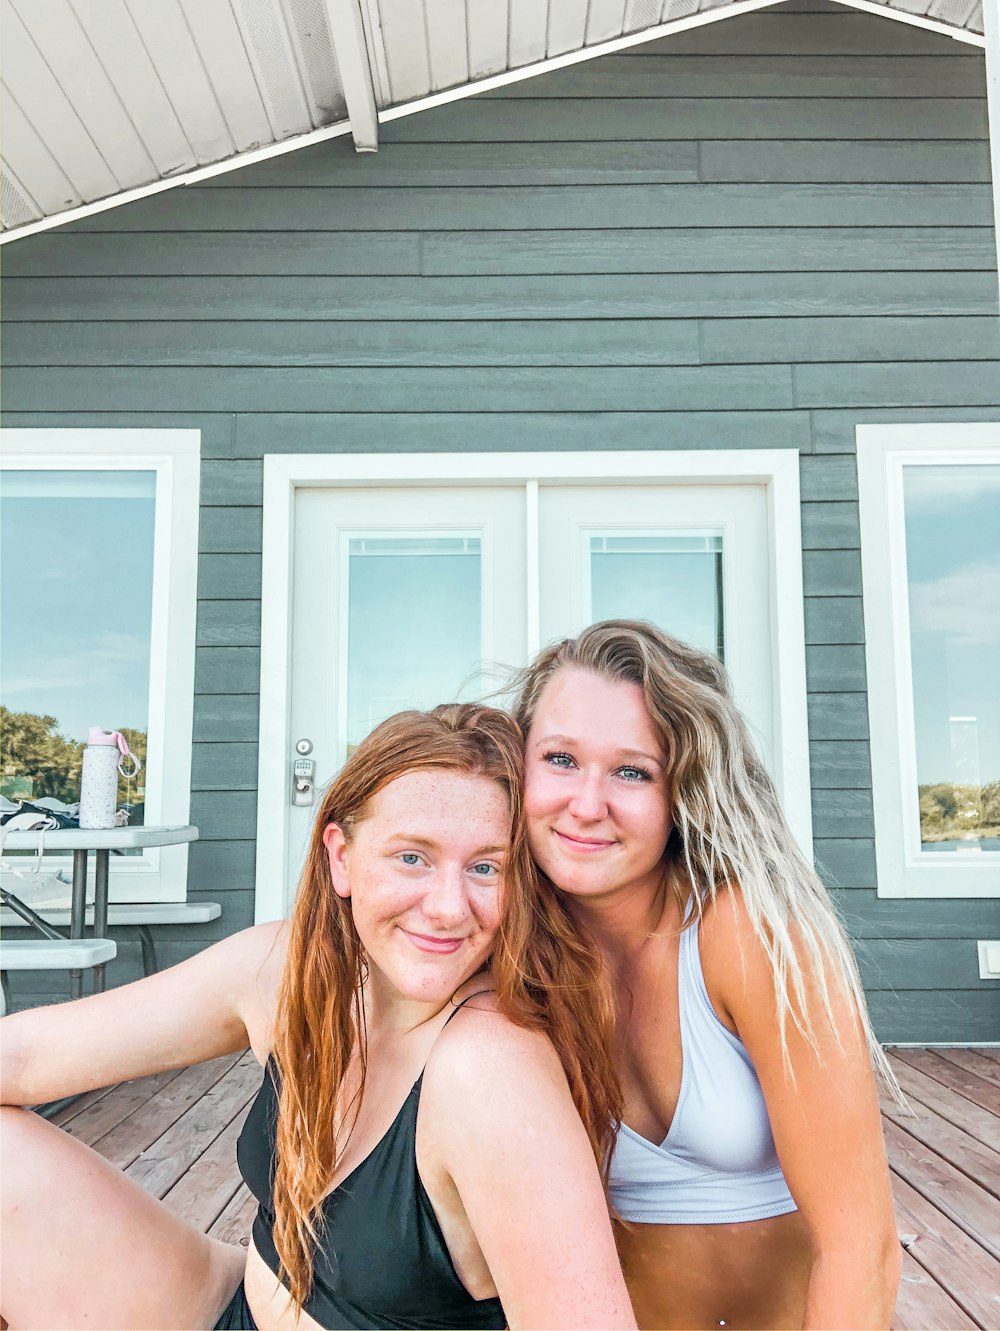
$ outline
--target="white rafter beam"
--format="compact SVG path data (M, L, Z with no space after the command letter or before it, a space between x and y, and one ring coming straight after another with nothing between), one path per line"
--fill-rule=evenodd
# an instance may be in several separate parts
M378 117L368 53L358 0L325 0L332 41L339 69L353 138L357 152L376 152L378 147Z

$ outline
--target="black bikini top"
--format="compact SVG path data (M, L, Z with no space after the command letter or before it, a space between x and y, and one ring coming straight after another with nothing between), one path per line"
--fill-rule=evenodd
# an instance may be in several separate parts
M381 1329L468 1328L472 1331L500 1331L507 1323L499 1298L473 1299L454 1270L442 1230L418 1173L414 1143L422 1074L389 1129L368 1156L323 1200L314 1259L314 1279L303 1309L324 1328ZM277 1103L273 1063L269 1060L262 1085L238 1138L237 1155L242 1177L260 1204L253 1228L254 1245L275 1276L280 1264L273 1240L273 1175Z

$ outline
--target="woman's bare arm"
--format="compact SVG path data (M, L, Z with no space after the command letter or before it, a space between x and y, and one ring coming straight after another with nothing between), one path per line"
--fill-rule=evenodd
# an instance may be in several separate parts
M790 1189L811 1235L813 1253L804 1324L806 1328L889 1328L894 1308L901 1262L874 1075L864 1036L849 993L839 977L829 976L834 1024L825 1012L816 978L806 979L806 995L814 1030L815 1047L787 1020L789 1071L782 1054L773 977L769 962L737 892L720 899L702 925L701 950L707 988L723 1020L730 1019L753 1060L765 1097L778 1155Z
M596 1162L554 1049L545 1037L516 1027L498 1013L467 1010L439 1038L425 1077L421 1107L432 1124L432 1152L454 1185L512 1328L635 1328L635 1322L614 1243L606 1201Z
M199 1062L247 1047L268 1044L269 1010L285 950L280 925L263 925L235 934L175 967L116 989L70 1003L37 1008L5 1017L0 1028L0 1103L35 1104L160 1071Z

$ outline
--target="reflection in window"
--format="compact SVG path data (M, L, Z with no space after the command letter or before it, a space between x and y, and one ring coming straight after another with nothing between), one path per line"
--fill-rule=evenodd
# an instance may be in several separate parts
M921 848L924 852L963 852L1000 851L1000 523L1000 467L979 465L931 466L908 465L903 467L903 480L911 654Z
M348 753L381 721L402 709L429 709L439 703L478 696L483 652L481 630L481 543L478 536L350 537L348 541L347 644L347 749Z
M0 496L0 556L2 567L0 698L3 709L4 746L0 790L11 801L53 798L70 805L78 800L82 749L89 726L121 730L144 765L137 781L120 781L118 806L130 808L130 825L143 823L152 599L155 473L151 471L9 470L3 474Z
M591 535L589 539L591 595L590 622L613 618L649 620L665 631L724 660L723 554L722 537L716 533L684 533L672 534Z

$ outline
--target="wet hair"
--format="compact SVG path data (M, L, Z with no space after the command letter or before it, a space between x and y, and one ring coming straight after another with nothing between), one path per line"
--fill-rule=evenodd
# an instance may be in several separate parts
M884 1084L898 1095L896 1080L872 1029L854 956L827 890L791 834L772 782L759 757L746 721L734 703L725 669L717 657L690 646L644 621L610 620L591 625L577 637L550 644L517 676L514 714L527 736L544 688L558 672L572 666L608 680L638 685L664 748L666 776L673 827L665 848L664 879L682 906L693 901L692 922L723 894L737 889L773 971L782 1051L788 1071L788 1020L816 1048L817 1005L839 1041L841 1037L832 1002L832 991L845 992L861 1027L875 1068ZM814 980L821 1002L809 1004L806 993L806 976Z
M318 1215L338 1161L337 1123L362 1103L367 1061L364 1002L367 963L349 902L334 892L323 835L330 823L338 824L349 842L379 791L407 772L445 770L493 779L504 791L510 812L510 839L500 876L501 918L492 964L500 1009L516 1023L545 1032L554 1044L597 1159L605 1169L621 1109L621 1093L612 1058L614 1009L599 952L580 936L563 904L542 882L528 851L523 810L523 739L517 723L503 711L476 704L448 704L428 712L404 711L383 722L353 751L325 793L315 821L291 921L289 943L278 994L274 1050L279 1085L274 1188L274 1241L280 1260L279 1274L299 1309L310 1294ZM360 1083L350 1105L343 1105L344 1081L354 1054L360 1061Z

